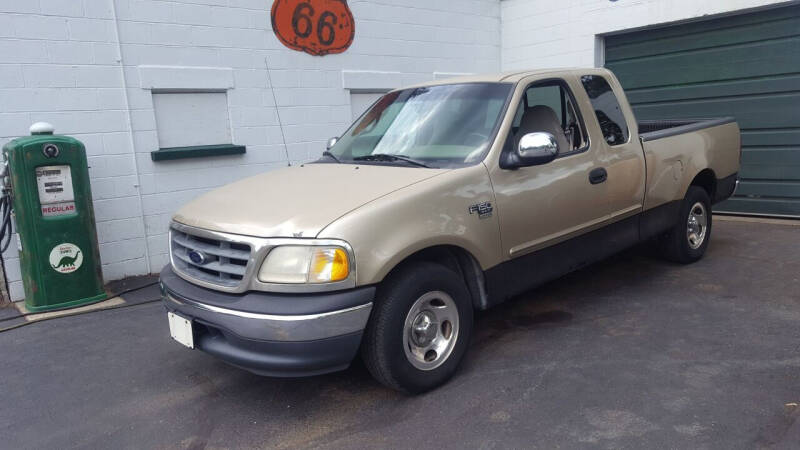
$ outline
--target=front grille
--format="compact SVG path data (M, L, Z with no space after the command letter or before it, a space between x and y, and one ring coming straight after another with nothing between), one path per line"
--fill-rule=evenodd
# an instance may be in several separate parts
M232 242L225 240L198 236L172 228L171 233L171 243L172 261L176 269L193 278L226 287L235 287L240 284L246 272L252 249L248 244ZM197 252L203 256L202 262L193 261L189 255L193 252Z

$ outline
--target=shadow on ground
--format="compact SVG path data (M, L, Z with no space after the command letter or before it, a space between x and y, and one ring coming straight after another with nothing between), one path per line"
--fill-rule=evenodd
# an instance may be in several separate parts
M360 362L344 372L305 379L265 379L226 365L200 352L186 350L169 339L163 306L151 304L52 321L1 334L3 407L0 411L0 434L6 448L111 448L300 447L358 448L366 446L436 448L576 448L742 448L796 446L800 427L792 402L800 402L800 226L718 221L707 258L691 266L668 265L638 248L568 276L476 316L475 336L463 365L452 382L424 396L408 397L377 386ZM155 287L129 294L139 301L158 294Z

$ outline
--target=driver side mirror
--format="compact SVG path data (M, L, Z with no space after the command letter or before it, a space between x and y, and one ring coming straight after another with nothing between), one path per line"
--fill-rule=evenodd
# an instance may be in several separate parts
M544 132L535 132L525 134L519 141L518 145L515 151L518 166L528 166L539 165L551 162L555 159L558 153L558 145L556 139L552 134Z
M331 137L327 142L326 146L326 150L330 150L338 141L338 137Z

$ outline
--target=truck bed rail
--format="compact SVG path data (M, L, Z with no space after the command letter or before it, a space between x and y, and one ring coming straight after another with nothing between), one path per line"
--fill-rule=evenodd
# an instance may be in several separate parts
M685 119L637 120L640 139L644 142L676 135L711 127L725 124L735 122L735 117L725 117L721 118Z

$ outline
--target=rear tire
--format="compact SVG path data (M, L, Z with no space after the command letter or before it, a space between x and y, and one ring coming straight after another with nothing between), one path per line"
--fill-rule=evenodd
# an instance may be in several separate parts
M712 225L711 205L708 193L702 188L695 186L690 186L680 208L679 216L676 223L660 240L660 249L663 256L671 261L683 264L693 263L702 258L708 246L711 237Z
M455 372L468 346L472 330L473 310L469 294L461 276L441 265L427 262L421 262L405 266L391 275L380 285L370 319L366 328L362 344L362 357L369 371L377 381L390 388L412 394L421 393L437 387L449 380Z

